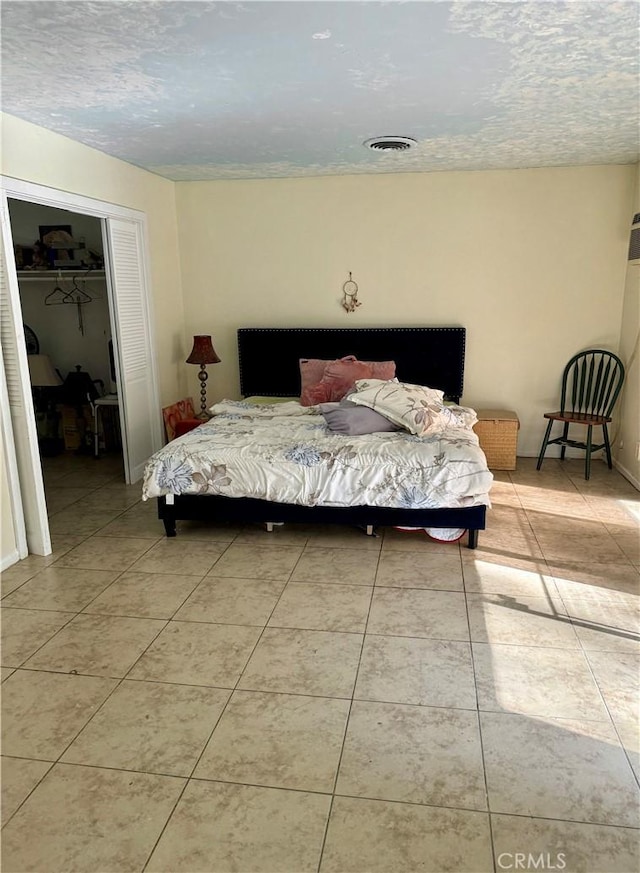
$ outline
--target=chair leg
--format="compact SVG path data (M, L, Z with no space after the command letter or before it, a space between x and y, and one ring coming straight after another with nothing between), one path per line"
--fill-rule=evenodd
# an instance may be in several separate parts
M550 419L544 436L538 460L536 469L540 470L543 462L551 431L553 425L553 421L554 420Z
M589 424L588 428L587 439L587 443L585 465L585 479L590 480L591 453L592 453L592 436L593 426Z
M565 421L563 429L562 438L565 441L568 437L569 427L569 423ZM560 458L563 462L565 458L566 449L566 445L561 445L561 450Z
M612 461L610 444L607 426L606 422L603 426L603 432L607 462L609 470L613 469L612 468Z

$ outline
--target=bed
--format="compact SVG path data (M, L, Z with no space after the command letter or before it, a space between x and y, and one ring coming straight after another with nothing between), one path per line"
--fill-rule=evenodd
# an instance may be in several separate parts
M328 433L316 408L302 408L296 403L283 403L265 407L231 401L218 407L213 420L169 444L151 458L145 473L144 497L158 497L158 514L169 537L175 536L177 520L205 520L236 523L284 523L356 525L373 535L379 526L467 529L469 549L477 547L478 531L484 529L491 477L474 434L452 436L454 453L464 442L472 454L475 482L471 496L457 495L455 484L440 487L437 507L432 499L415 499L408 472L403 492L390 474L382 477L384 485L369 476L387 463L392 444L397 444L406 458L418 458L416 452L426 450L424 438L396 433L347 438ZM394 360L399 381L441 389L447 401L459 402L464 386L465 329L460 327L413 327L405 328L243 328L237 331L241 396L265 396L294 400L300 396L300 358L338 359L350 354L363 361ZM359 477L368 481L364 496L352 495L344 485L339 499L323 486L292 484L291 468L314 477L323 465L331 468L333 480L348 481L360 463ZM286 458L296 463L281 474L277 467L270 466L276 455L283 456L283 433L290 428L294 439ZM434 444L434 462L412 463L415 475L431 465L440 477L444 476L442 443ZM240 469L251 465L256 487L248 487L244 492L235 487ZM207 476L179 474L191 469L195 458L208 460ZM235 464L231 450L239 449L245 440L244 456ZM450 462L447 455L447 466L462 463L456 458ZM280 478L282 490L270 487ZM257 485L259 479L266 480L261 492ZM451 476L451 483L468 475L461 475ZM365 452L361 461L352 450Z

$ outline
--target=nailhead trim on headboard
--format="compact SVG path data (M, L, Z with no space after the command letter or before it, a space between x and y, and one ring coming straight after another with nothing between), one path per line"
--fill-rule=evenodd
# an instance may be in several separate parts
M333 359L352 353L362 360L395 360L397 377L402 381L426 385L443 390L447 399L458 401L463 394L466 330L462 327L391 327L383 328L238 328L238 343L241 395L300 396L299 358Z

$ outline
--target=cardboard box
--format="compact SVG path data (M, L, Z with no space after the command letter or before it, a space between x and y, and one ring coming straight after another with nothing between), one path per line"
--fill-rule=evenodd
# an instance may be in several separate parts
M62 425L65 450L76 450L83 445L91 446L93 434L93 414L90 404L85 404L80 409L70 406L64 405L62 408Z

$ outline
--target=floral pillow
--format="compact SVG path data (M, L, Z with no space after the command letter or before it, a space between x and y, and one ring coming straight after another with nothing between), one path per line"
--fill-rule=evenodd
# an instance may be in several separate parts
M395 378L395 362L391 361L377 362L359 361L353 356L347 356L341 359L330 361L315 359L300 359L301 387L301 406L309 406L327 402L336 402L342 399L354 386L357 380L366 378L386 380Z
M434 430L442 429L447 426L441 421L443 410L452 408L443 406L443 391L408 383L383 381L370 379L356 381L356 393L350 395L349 400L353 403L373 409L377 412L411 433L417 435L423 435Z
M471 429L478 419L476 411L470 408L464 407L454 404L448 404L443 407L438 415L433 417L430 433L439 430L443 430L447 428L456 428Z

